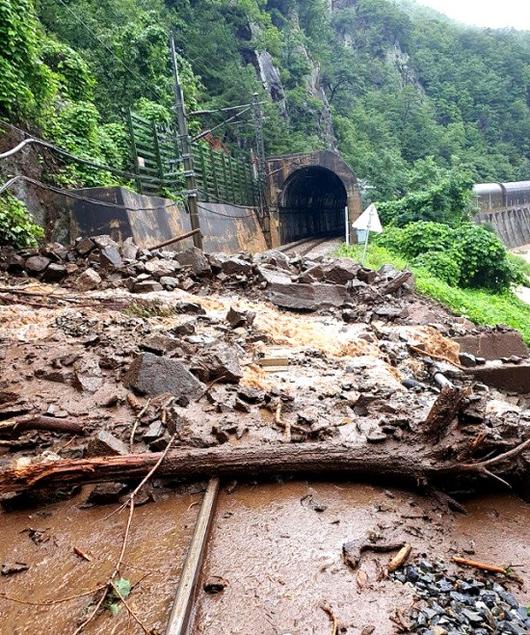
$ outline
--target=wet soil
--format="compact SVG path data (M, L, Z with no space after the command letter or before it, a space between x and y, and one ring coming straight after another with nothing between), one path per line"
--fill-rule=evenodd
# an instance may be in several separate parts
M469 516L456 515L423 498L401 491L390 491L366 485L294 482L266 486L246 486L236 489L233 494L222 493L203 574L203 581L212 576L221 576L229 583L222 593L210 596L201 589L192 632L203 634L268 634L319 635L332 632L330 618L321 606L329 606L347 634L360 634L365 627L374 626L376 635L395 634L397 627L391 619L397 607L405 611L415 600L410 590L388 579L379 581L380 567L388 562L390 555L364 554L358 569L355 573L342 562L342 543L365 537L371 532L381 535L385 543L402 538L413 545L413 557L441 558L445 562L457 554L495 563L522 565L516 569L521 576L528 576L530 565L528 550L530 531L527 521L530 507L511 497L490 497L468 501ZM527 586L515 591L521 602L530 600L530 590ZM326 510L315 511L311 503L316 501Z
M0 563L24 562L30 567L27 571L0 577L0 593L38 605L26 605L0 597L0 632L4 635L40 635L46 632L54 635L71 634L89 614L93 595L46 607L39 604L81 594L105 583L116 563L121 546L127 511L106 518L116 507L106 505L83 510L82 504L86 497L86 491L71 500L27 511L0 514ZM163 631L187 548L191 537L200 500L200 494L178 495L166 492L158 502L139 507L135 511L122 575L136 585L130 597L130 605L151 628ZM143 633L139 626L129 623L127 612L123 608L115 618L107 610L102 613L84 630L86 634ZM36 544L27 530L37 530L42 533L44 542ZM75 547L91 558L89 563L73 551Z
M481 497L467 502L468 515L454 514L432 501L406 491L385 489L361 484L298 481L222 488L198 592L191 633L213 635L288 634L298 635L331 633L331 621L321 606L329 606L347 634L361 633L363 628L373 626L375 635L396 633L396 625L391 619L396 609L407 610L415 602L411 590L379 576L390 555L365 553L356 572L345 565L341 557L342 543L378 534L384 542L403 539L413 544L412 558L439 558L446 562L455 554L503 565L514 564L519 575L527 579L530 568L528 515L530 506L508 496ZM86 490L74 499L27 511L1 514L0 562L22 561L29 565L28 571L0 578L0 593L37 604L66 597L100 586L112 568L119 552L126 517L124 513L107 518L114 505L83 509ZM139 507L135 513L122 575L136 584L129 602L147 627L163 634L202 495L163 491L158 502ZM90 596L51 606L29 606L0 598L1 633L8 635L71 634L90 609ZM93 634L142 633L141 628L130 621L124 609L114 618L105 610L84 632ZM228 582L224 591L213 596L203 591L203 583L213 576L220 576ZM520 602L530 602L529 585L513 588ZM27 529L40 530L44 542L35 545ZM89 563L73 553L74 546L92 558Z

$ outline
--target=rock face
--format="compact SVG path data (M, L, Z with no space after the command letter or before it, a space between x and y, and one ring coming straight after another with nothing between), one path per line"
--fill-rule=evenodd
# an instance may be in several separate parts
M165 393L173 394L177 399L183 396L195 398L203 391L203 385L186 367L182 362L165 357L161 357L150 353L143 353L138 356L132 364L125 379L125 383L141 393L150 396L154 396Z
M280 307L295 310L315 311L324 306L331 306L340 307L347 303L349 299L347 292L346 287L342 286L316 283L314 284L293 284L272 283L268 291L268 297L274 304Z

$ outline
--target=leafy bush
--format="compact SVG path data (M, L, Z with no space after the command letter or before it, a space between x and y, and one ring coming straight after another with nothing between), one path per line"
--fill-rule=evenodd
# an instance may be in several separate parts
M481 226L469 223L459 227L455 246L460 262L461 275L460 280L460 286L464 287L487 288L497 291L507 289L514 281L514 272L508 260L506 248L496 235Z
M459 262L454 253L450 252L430 251L416 257L412 262L413 266L420 267L441 280L452 286L458 286L461 274Z
M441 223L421 222L411 223L402 229L400 237L400 250L402 254L408 258L414 258L427 252L448 250L452 247L455 241L456 231L447 225Z
M0 199L0 245L10 245L16 248L21 248L35 246L38 240L42 238L44 234L43 229L38 225L34 223L25 205L20 201L10 194L4 194Z

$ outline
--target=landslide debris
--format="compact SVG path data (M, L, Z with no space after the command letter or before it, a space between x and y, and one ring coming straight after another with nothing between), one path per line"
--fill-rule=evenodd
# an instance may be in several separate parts
M35 250L0 249L0 307L3 373L0 388L0 465L6 467L39 461L163 451L174 434L174 448L305 443L381 444L389 454L436 449L438 458L453 466L483 459L521 445L528 437L528 398L501 393L475 381L464 370L472 361L451 338L485 331L414 294L414 276L385 265L377 273L347 259L290 257L277 250L255 255L205 254L194 248L180 252L140 249L129 239L120 245L106 235L80 239L69 248L54 243ZM22 417L74 420L84 433L65 443L64 431L15 425ZM525 473L527 462L523 451L505 473L515 481ZM440 390L452 386L448 405L435 412Z

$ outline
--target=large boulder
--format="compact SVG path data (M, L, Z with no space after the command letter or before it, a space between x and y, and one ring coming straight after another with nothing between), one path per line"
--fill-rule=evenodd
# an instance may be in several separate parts
M195 275L200 276L206 276L211 274L211 267L207 258L201 250L195 247L191 248L175 254L175 260L183 266L189 266Z
M130 367L124 380L125 384L133 388L140 393L151 396L167 393L174 395L177 399L183 396L194 398L200 395L204 388L202 384L188 369L183 363L177 360L145 352L138 355Z
M345 258L341 259L337 259L329 263L325 263L317 264L304 272L300 277L301 282L311 283L316 281L321 282L325 282L333 284L344 285L357 278L357 276L361 267L351 259Z

